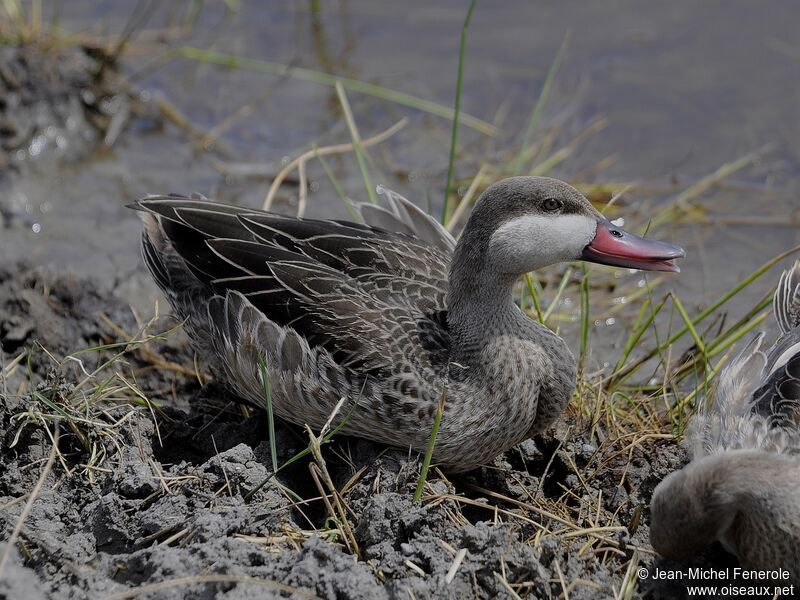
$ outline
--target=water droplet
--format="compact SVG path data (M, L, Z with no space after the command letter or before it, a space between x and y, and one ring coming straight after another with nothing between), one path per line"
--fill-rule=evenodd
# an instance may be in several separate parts
M646 285L646 280L644 279L642 279L637 282L637 286L640 288L644 288Z
M47 144L47 140L45 136L39 135L34 138L29 145L28 151L31 156L36 156L40 154Z
M37 234L41 232L42 227L40 223L33 223L31 228L32 228L33 233Z
M619 296L621 297L616 297L612 300L612 304L618 305L622 304L626 304L628 301L626 297L624 296Z
M618 227L624 227L625 223L625 221L624 217L620 217L611 221L611 224Z
M614 317L610 317L605 320L605 324L608 326L612 326L616 323L616 319Z
M378 195L382 195L386 193L386 189L382 184L378 184L375 189L375 190Z
M87 89L81 91L81 96L84 103L89 105L93 105L96 103L97 99L94 93Z

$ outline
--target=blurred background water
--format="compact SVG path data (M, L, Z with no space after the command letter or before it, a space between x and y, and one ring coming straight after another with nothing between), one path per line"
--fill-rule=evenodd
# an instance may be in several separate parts
M553 176L580 183L609 183L626 190L618 211L640 226L665 203L722 166L755 152L742 168L693 199L704 215L660 228L652 235L681 243L688 252L680 277L669 281L692 307L707 304L772 256L800 242L800 46L796 35L800 6L792 0L770 0L758 3L741 0L646 2L634 0L557 1L551 0L479 0L469 27L461 110L498 126L493 138L461 125L456 173L462 189L486 161L502 164L514 156L546 76L566 35L569 40L535 136L550 134L554 151L566 146L569 154L548 171ZM117 294L139 301L156 295L138 255L139 223L125 204L147 193L195 191L227 201L259 207L274 175L288 159L311 147L350 141L333 87L241 68L230 69L167 54L166 47L190 46L353 78L453 106L460 34L468 1L400 2L356 0L257 2L163 2L146 9L120 70L148 100L165 99L199 132L221 131L212 149L199 149L183 128L135 117L111 148L66 160L52 159L53 140L42 138L14 157L25 168L0 192L7 217L0 245L0 260L8 263L21 259L119 281ZM386 142L369 150L372 181L393 188L439 215L441 209L450 140L448 120L357 92L347 93L362 136L368 138L407 116L410 124ZM144 3L75 0L45 5L44 19L67 31L101 36L121 33ZM318 161L309 161L309 216L346 218L347 214ZM344 154L328 159L349 197L361 202L367 199L354 155ZM742 311L774 283L774 276L733 300L731 312ZM297 187L286 186L278 196L274 210L296 212ZM237 168L264 174L264 178L236 176Z

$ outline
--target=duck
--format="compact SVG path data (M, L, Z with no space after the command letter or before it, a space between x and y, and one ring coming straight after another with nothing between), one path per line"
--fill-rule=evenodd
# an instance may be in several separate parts
M690 420L685 440L691 459L688 465L666 477L655 489L651 501L650 541L660 555L675 560L689 560L713 542L720 542L724 549L736 556L744 568L758 570L786 569L793 583L800 584L800 409L800 261L793 266L782 273L773 300L773 312L781 334L773 346L765 351L763 333L754 337L722 372L711 404L698 411Z
M430 215L394 191L382 190L388 207L366 204L359 207L364 223L291 217L212 201L199 196L150 195L133 204L144 224L141 246L144 262L187 331L197 353L235 396L263 409L266 377L274 414L291 423L322 429L343 397L345 402L338 418L342 433L421 453L427 447L440 399L446 398L432 460L453 473L473 469L550 426L565 409L576 383L576 362L566 343L552 330L525 315L513 300L513 285L524 274L558 262L582 260L628 268L676 272L684 250L672 244L640 238L611 223L575 188L557 179L524 176L504 179L489 186L479 197L458 241Z

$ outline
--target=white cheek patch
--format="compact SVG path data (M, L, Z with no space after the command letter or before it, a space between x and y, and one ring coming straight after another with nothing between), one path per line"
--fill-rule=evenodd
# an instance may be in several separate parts
M493 233L489 246L490 251L500 267L511 271L526 272L559 262L579 259L583 250L594 238L597 225L596 220L584 215L550 215L532 214L515 218L504 224Z

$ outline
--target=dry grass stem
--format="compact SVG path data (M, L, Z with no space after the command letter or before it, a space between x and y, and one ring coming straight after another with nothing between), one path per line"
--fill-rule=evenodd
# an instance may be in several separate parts
M275 177L262 205L262 210L270 210L272 204L279 188L288 175L301 164L317 156L325 156L350 152L355 149L354 142L314 148L305 152L289 162ZM406 126L408 119L404 117L388 129L372 137L360 140L360 147L367 148L379 144L392 136Z

